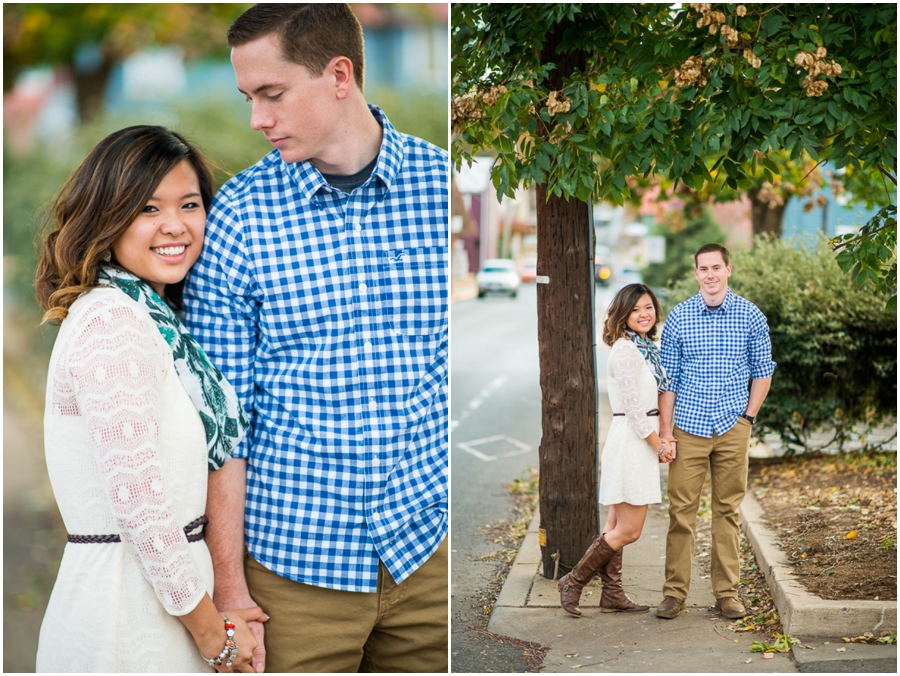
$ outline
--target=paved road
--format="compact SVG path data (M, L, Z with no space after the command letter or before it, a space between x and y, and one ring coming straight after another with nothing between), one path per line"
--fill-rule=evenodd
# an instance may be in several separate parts
M481 530L484 525L509 517L513 503L506 486L539 463L537 451L541 436L541 395L539 377L536 286L524 285L516 300L498 296L459 302L452 305L451 330L451 462L452 495L451 634L452 672L523 672L528 668L518 648L494 641L470 629L478 613L483 612L478 593L490 584L496 572L496 563L479 559L496 551L498 546L489 541ZM598 313L602 317L609 294L598 289ZM607 349L599 349L599 372L605 376Z

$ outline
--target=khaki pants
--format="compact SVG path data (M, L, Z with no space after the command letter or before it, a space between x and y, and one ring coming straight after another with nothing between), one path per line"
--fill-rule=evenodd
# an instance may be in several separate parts
M448 672L448 544L446 539L426 563L398 586L380 563L377 593L361 593L320 588L288 580L270 571L250 556L246 560L246 573L251 595L270 617L265 626L266 672L341 672L345 673L370 672Z
M669 501L670 522L666 544L665 582L662 594L683 600L687 598L690 587L696 521L702 487L709 469L711 476L712 498L712 522L711 579L715 598L737 597L740 560L739 508L746 491L749 441L752 424L740 417L734 427L721 436L715 435L710 439L689 434L676 427L674 433L677 443L677 457L669 466L667 493Z

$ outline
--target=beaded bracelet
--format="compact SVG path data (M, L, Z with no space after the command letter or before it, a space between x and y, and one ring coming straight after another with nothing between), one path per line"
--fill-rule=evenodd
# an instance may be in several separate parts
M234 639L235 625L229 622L227 615L223 615L224 625L226 632L226 639L224 647L220 654L215 658L212 659L204 657L201 653L201 657L208 662L211 667L221 667L224 659L226 668L231 668L238 655L238 647Z
M661 442L661 450L656 454L660 457L665 451L666 442L663 439Z

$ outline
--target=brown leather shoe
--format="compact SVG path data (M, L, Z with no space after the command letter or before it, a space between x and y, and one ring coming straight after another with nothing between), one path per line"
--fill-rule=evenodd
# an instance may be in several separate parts
M607 613L622 612L640 613L649 611L649 606L636 604L625 594L622 583L622 565L623 557L621 548L599 572L602 582L602 591L600 603L601 612Z
M593 577L616 553L608 544L602 534L600 536L595 537L591 545L571 572L561 578L558 583L561 604L565 611L579 618L582 613L578 604L583 588Z
M678 599L672 596L665 596L664 600L657 606L656 616L665 619L673 619L684 609L684 599Z
M730 619L739 619L745 616L747 613L745 608L737 598L729 597L717 599L715 607L721 614Z

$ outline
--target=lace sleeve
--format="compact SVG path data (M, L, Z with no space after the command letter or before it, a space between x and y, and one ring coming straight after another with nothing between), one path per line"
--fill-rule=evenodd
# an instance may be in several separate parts
M206 590L183 530L176 517L172 500L165 484L158 449L160 402L166 357L151 331L156 329L137 307L99 302L79 317L67 359L67 367L78 407L93 440L96 459L112 512L120 529L120 537L167 612L175 616L189 613L200 602Z
M641 407L640 384L641 377L645 364L645 360L636 347L630 344L625 344L612 351L609 357L610 373L617 383L621 397L621 404L627 420L641 439L645 438L655 430L653 422L646 415L647 411Z

